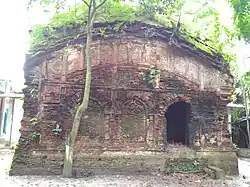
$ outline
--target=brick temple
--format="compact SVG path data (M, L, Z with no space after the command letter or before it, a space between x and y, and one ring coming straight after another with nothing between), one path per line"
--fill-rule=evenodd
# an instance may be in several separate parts
M206 52L198 48L180 36L163 27L151 25L139 22L125 23L117 30L112 29L117 23L94 24L92 52L93 51L91 94L89 106L87 112L83 115L75 147L74 167L92 168L125 168L136 164L131 161L118 162L120 157L126 155L136 155L141 159L138 153L145 156L145 161L156 158L166 155L171 154L171 146L176 145L187 148L193 154L207 156L215 164L226 163L225 170L232 174L237 174L237 159L227 130L228 116L226 106L229 102L229 98L233 85L233 80L228 67L224 64L222 56L207 46L211 53ZM22 120L21 135L14 159L11 174L43 174L47 172L51 174L58 174L62 173L62 168L65 145L65 139L71 130L73 115L77 104L82 100L85 74L84 45L86 36L82 28L74 26L61 34L60 38L48 38L49 44L33 51L27 58L24 67L26 83L24 105L24 115ZM149 74L156 69L160 73L153 79L148 79ZM105 35L98 34L100 29L105 29Z

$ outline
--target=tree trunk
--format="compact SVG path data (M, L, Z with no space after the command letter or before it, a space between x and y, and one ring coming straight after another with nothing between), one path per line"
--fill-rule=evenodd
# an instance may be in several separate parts
M89 101L90 92L91 80L91 75L92 55L91 50L92 36L92 32L93 22L95 15L95 6L92 11L92 12L93 13L89 12L89 16L87 24L87 38L85 51L86 67L86 75L84 93L82 102L78 108L74 117L73 126L72 124L72 129L67 140L66 141L65 153L64 162L63 175L66 177L72 177L73 161L73 157L75 142L77 135L80 123L81 118L83 114L87 109Z

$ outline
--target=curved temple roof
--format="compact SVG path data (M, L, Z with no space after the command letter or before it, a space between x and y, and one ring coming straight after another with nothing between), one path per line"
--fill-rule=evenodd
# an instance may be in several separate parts
M218 53L212 48L196 38L191 39L210 50L211 54L197 47L183 37L174 32L173 29L169 29L162 26L158 26L145 23L137 21L133 22L123 22L117 21L110 23L95 23L93 30L93 40L105 39L112 38L117 38L118 39L127 36L132 36L140 38L147 38L158 39L164 41L170 45L181 48L191 53L192 55L197 56L210 62L214 68L229 74L229 66L223 63L224 60L221 54ZM35 49L30 54L26 56L26 61L24 67L26 69L37 65L41 63L42 61L47 60L54 58L52 53L65 47L69 45L85 44L86 38L86 34L84 25L74 25L70 28L57 28L58 36L57 38L53 38L47 35L48 44ZM101 29L105 31L103 35L100 32ZM117 29L117 25L120 27Z

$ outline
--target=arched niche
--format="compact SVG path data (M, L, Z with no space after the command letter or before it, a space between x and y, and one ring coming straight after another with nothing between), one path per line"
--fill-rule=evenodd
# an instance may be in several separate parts
M140 99L136 97L134 97L122 104L122 115L120 124L121 132L122 137L125 142L146 142L147 130L147 111L146 104Z
M179 100L171 104L167 109L165 113L166 123L166 142L169 143L176 143L185 145L189 145L189 127L191 116L191 104L183 99L179 99Z
M102 106L97 99L91 98L90 97L88 108L81 118L80 124L79 127L79 136L83 136L91 140L101 141L104 140L105 136L105 128L103 112Z
M112 82L113 65L107 64L105 65L97 65L92 67L92 76L91 85L94 86L110 86ZM67 73L67 81L71 82L74 84L80 84L80 85L84 84L86 76L86 69L77 69L77 70L70 72Z

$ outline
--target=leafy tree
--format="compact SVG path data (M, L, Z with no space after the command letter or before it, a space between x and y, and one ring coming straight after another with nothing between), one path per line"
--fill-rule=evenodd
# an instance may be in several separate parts
M87 38L85 46L85 50L86 70L85 86L84 88L83 99L81 103L77 108L74 118L71 131L66 141L65 154L64 160L63 175L67 177L71 177L72 175L73 157L75 142L80 123L81 118L83 114L87 109L88 107L90 94L91 80L92 58L91 46L92 42L92 30L96 15L98 9L105 4L107 0L101 0L103 1L95 0L83 0L83 2L87 7L87 19L86 30ZM51 3L50 1L44 0L40 2L43 3ZM58 0L57 3L59 2Z
M87 110L89 102L91 84L91 80L92 58L92 54L91 50L92 40L92 32L93 24L95 20L96 13L99 8L106 3L107 0L103 0L99 3L98 0L93 0L87 1L83 0L83 1L86 5L88 7L87 18L87 23L86 28L87 38L85 48L86 71L85 86L84 88L83 99L81 103L78 107L75 114L73 123L71 131L66 142L65 155L64 160L63 175L67 177L71 177L72 175L73 157L75 142L79 128L81 118L84 112Z
M234 21L236 28L237 34L239 38L242 38L249 43L250 41L250 0L228 0L234 10Z
M145 12L159 22L163 24L167 27L174 28L174 31L178 31L179 35L183 36L197 47L211 54L213 54L214 49L218 53L222 54L226 62L231 62L235 60L236 56L235 54L231 52L231 48L234 47L234 41L235 35L234 31L227 26L222 24L219 16L224 13L219 11L218 7L215 6L217 0L188 0L190 1L181 0L171 1L168 9L167 9L157 1L144 0L140 0L141 5L145 8ZM203 45L195 40L203 41Z
M237 94L244 98L243 99L244 104L246 113L247 130L248 138L248 142L250 142L250 128L249 119L248 121L249 114L249 110L250 92L250 71L245 73L237 79L236 86L236 94ZM250 147L250 143L248 145L249 149Z
M228 0L228 1L231 5L234 11L234 22L236 33L239 39L243 39L248 43L250 43L250 0ZM236 74L236 82L235 86L236 94L242 97L243 99L244 104L246 113L247 130L248 138L248 142L250 142L250 126L248 118L249 116L249 111L250 91L250 72L247 72L242 75L240 75ZM250 148L250 143L248 143L248 147Z

